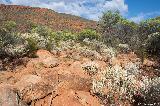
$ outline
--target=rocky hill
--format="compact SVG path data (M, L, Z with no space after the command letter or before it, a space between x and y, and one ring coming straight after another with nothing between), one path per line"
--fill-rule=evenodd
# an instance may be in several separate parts
M58 13L52 10L44 8L40 8L24 6L10 5L8 5L0 4L0 24L2 25L4 21L15 21L18 25L17 29L20 31L24 32L28 30L26 29L29 29L31 25L35 24L38 25L48 26L49 27L56 31L65 30L70 30L76 32L81 30L85 28L95 28L96 26L96 22L90 20L84 19L80 17L75 16L66 14Z

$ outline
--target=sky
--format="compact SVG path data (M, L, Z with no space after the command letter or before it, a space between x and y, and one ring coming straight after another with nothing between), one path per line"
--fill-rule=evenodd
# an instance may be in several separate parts
M89 19L94 20L98 20L102 15L102 13L108 10L113 10L111 11L119 10L121 14L122 15L128 19L138 23L139 22L146 19L155 17L156 16L160 16L160 0L0 0L1 5L2 4L21 5L36 7L40 7L47 8L54 10L57 12L70 14L80 16Z

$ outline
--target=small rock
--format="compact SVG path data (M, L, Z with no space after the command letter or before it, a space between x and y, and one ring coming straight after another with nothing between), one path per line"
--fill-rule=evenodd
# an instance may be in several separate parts
M49 51L43 50L38 50L36 54L39 58L44 59L48 57L52 57L53 56Z
M58 66L59 64L59 60L57 58L51 57L47 57L49 58L44 59L42 62L44 66L44 67L48 68L52 68Z

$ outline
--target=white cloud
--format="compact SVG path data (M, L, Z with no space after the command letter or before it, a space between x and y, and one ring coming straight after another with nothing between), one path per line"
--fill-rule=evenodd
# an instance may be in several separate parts
M86 18L91 19L97 20L99 16L101 16L103 11L110 10L119 10L122 15L125 15L128 11L128 5L124 3L126 2L123 0L10 0L11 4L22 5L32 6L37 7L42 7L52 9L58 12L70 14L81 16ZM5 3L6 5L6 0L0 0L0 3Z
M143 20L145 19L145 14L139 14L138 16L132 17L131 16L130 20L135 22L138 23Z
M146 19L150 17L154 17L160 15L160 12L156 11L158 12L153 12L145 13L141 13L134 17L131 17L130 20L135 22L138 23L141 21Z

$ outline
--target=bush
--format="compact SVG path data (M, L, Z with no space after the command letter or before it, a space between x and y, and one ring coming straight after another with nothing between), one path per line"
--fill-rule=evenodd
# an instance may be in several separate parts
M149 19L144 21L140 23L138 31L139 36L138 34L139 41L138 39L138 55L139 53L142 59L143 57L143 59L147 56L159 56L159 41L160 25L160 20L159 20L155 18L156 19Z
M79 33L77 37L78 40L81 41L82 41L86 38L88 38L90 40L96 39L97 41L99 39L99 35L95 30L89 29L85 29Z
M50 37L45 37L40 35L37 33L25 33L27 34L22 34L22 37L26 40L28 41L30 50L32 52L39 49L44 49L49 50L53 49L55 45L54 41L49 38Z
M72 33L68 31L59 31L61 32L57 32L54 36L54 40L59 41L64 41L71 40L75 40L75 35Z
M151 55L153 55L160 56L160 32L155 33L151 34L147 40L145 47L146 47L146 52Z
M10 33L4 30L0 30L0 53L1 57L12 57L14 58L22 56L27 54L29 50L28 47L28 42L19 35L14 33Z
M34 27L31 32L32 33L36 33L40 35L38 36L42 36L46 38L47 38L51 36L52 36L53 31L49 28L45 26L36 26L38 27Z
M132 98L134 94L136 94L137 91L141 91L140 90L143 86L137 84L142 83L141 80L137 79L140 77L140 72L141 72L139 68L140 67L140 63L133 63L131 62L126 65L125 66L124 68L118 65L112 66L107 67L106 70L102 70L101 73L98 73L101 75L101 79L98 79L93 77L92 88L92 92L99 95L99 96L104 98L101 100L105 99L109 102L106 102L114 105L116 104L123 103L125 104L125 100L126 101L132 102Z
M13 21L7 21L5 22L3 27L8 31L11 32L11 31L15 31L16 30L12 30L16 28L16 23Z

